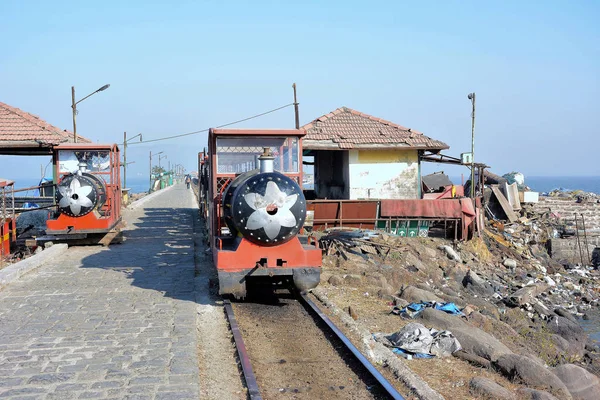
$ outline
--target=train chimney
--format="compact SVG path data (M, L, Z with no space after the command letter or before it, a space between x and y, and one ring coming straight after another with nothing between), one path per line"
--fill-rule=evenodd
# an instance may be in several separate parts
M259 159L260 169L260 173L267 173L274 172L274 158L271 154L270 148L265 146L263 154L257 159Z

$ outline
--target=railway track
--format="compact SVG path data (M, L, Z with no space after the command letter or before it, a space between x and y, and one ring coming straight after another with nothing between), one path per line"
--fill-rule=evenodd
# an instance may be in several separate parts
M245 302L225 302L225 309L234 338L250 400L293 399L404 399L396 390L320 309L307 295L278 291L270 295Z

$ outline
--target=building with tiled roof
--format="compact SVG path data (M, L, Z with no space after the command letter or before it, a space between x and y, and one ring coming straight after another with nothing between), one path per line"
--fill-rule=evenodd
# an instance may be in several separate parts
M432 139L417 131L346 107L342 107L318 118L302 127L307 133L302 146L306 149L365 149L388 148L408 148L437 151L450 148L446 143Z
M0 102L0 154L50 154L52 146L62 143L73 142L73 133L66 130L63 130L48 123L37 116L4 103ZM79 135L77 142L88 143L92 141Z
M302 143L305 155L314 157L314 171L315 193L318 198L341 199L415 199L421 197L421 178L420 157L426 153L437 153L450 147L445 143L429 137L416 130L345 107L341 107L312 121L301 128L307 131Z

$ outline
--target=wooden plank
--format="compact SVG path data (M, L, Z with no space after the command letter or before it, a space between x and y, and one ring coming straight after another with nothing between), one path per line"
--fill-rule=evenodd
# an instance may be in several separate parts
M505 213L507 217L510 222L515 222L518 218L513 210L512 206L501 192L498 186L492 185L491 188L499 203Z
M120 221L120 222L103 237L102 237L98 243L102 245L102 246L106 246L110 245L113 241L116 243L121 243L123 240L122 236L118 236L121 234L121 229L126 226L125 225L124 221ZM117 240L114 239L116 238Z

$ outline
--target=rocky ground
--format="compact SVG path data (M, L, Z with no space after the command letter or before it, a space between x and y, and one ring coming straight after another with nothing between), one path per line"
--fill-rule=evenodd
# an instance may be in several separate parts
M514 247L494 228L471 241L460 243L434 238L403 238L385 235L372 236L363 242L336 246L325 256L320 289L334 305L348 313L358 323L372 333L393 333L411 322L419 322L427 327L451 331L464 348L450 357L405 360L408 367L445 398L552 399L597 399L600 392L600 356L597 345L591 342L578 321L600 309L599 271L575 266L565 267L552 261L544 250L536 245ZM421 301L453 302L463 311L463 316L451 315L429 307L412 321L389 312L394 308Z

